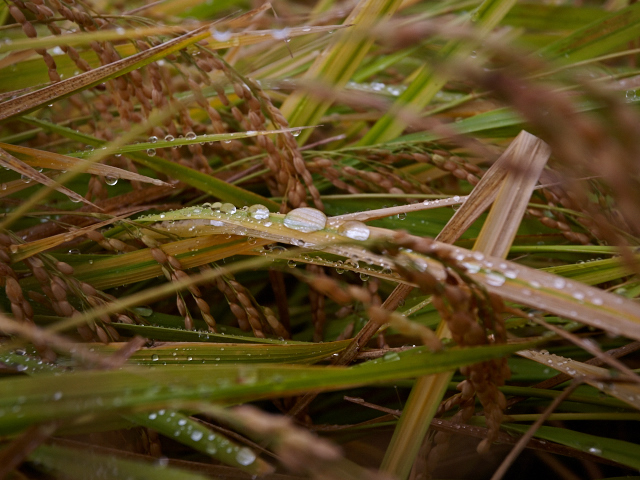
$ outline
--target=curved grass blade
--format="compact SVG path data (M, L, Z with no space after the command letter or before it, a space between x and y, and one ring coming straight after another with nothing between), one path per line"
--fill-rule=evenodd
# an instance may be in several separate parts
M530 359L548 367L553 368L574 378L580 377L586 383L601 391L618 399L632 406L637 409L640 409L640 386L636 383L620 383L616 382L616 377L612 375L610 370L604 368L591 365L557 355L530 350L518 352L520 356Z
M571 34L541 49L537 53L544 57L575 62L599 56L637 38L637 32L640 25L640 5L632 4L627 7L611 14L607 15Z
M38 467L49 473L54 472L58 478L62 477L74 480L85 480L89 478L95 478L92 473L100 472L100 478L106 480L120 480L124 478L135 480L147 480L151 478L155 480L208 480L208 477L177 468L145 462L140 462L94 452L89 449L78 449L54 445L42 445L29 455L29 459Z
M161 180L152 178L130 171L104 164L91 162L84 162L73 157L44 150L33 149L28 147L0 143L0 148L17 155L27 164L33 167L45 168L57 170L68 170L77 168L79 164L83 164L82 171L92 174L112 177L118 179L124 179L146 183L150 183L160 186L169 186L169 184Z
M344 25L353 25L350 29L335 39L314 62L312 66L305 72L303 79L316 81L328 86L339 88L344 86L351 78L374 42L367 34L376 23L383 19L388 18L395 12L402 2L398 0L360 0L346 20ZM325 99L319 99L308 92L300 92L289 95L281 107L281 111L292 126L313 125L317 124L332 102ZM303 131L297 142L302 145L312 131Z
M392 113L400 108L408 108L415 113L426 106L442 88L448 80L446 75L426 65L418 69L406 91L401 94L391 109ZM515 3L515 0L485 0L474 12L470 18L477 31L480 38L488 34L503 18ZM397 115L388 112L371 127L360 141L359 145L368 145L386 142L395 138L403 131L406 125ZM475 46L469 41L450 40L442 49L439 56L442 61L461 59L468 56Z
M186 34L126 58L97 68L53 84L36 91L22 95L14 99L8 100L0 104L0 121L5 121L13 117L26 114L51 103L120 76L137 69L152 62L163 58L207 37L210 33L207 26L192 31Z
M250 337L245 338L228 335L187 331L182 330L192 338L175 338L175 341L160 344L151 348L139 350L129 358L129 363L140 365L202 364L213 363L219 364L230 363L267 363L312 364L324 360L341 350L348 344L348 340L332 342L325 342L321 344L286 341L271 339L262 339ZM119 349L119 343L101 347L93 347L98 351L107 353ZM230 343L239 339L249 343L236 344ZM216 343L199 343L206 339ZM144 327L148 330L160 327ZM187 346L183 341L191 341ZM219 342L225 342L222 346Z
M252 475L264 475L273 472L273 467L263 460L257 457L251 449L240 445L221 434L213 431L201 423L180 412L161 410L149 413L135 413L124 415L125 418L136 424L150 428L189 447L206 454L225 464L239 469Z
M74 201L78 202L82 202L95 208L101 210L99 207L75 192L65 187L54 180L35 169L31 166L8 153L4 149L0 148L0 166L14 171L21 174L22 178L27 178L48 186L67 196Z
M160 368L126 367L117 371L107 370L82 371L52 375L42 374L33 377L5 379L0 385L0 411L15 413L0 416L0 431L4 434L15 433L33 424L51 420L69 419L92 413L104 415L110 412L126 413L143 408L156 410L165 404L180 409L180 402L207 401L220 403L241 402L296 394L307 391L328 391L407 378L454 369L460 366L510 354L520 349L524 345L497 345L472 348L455 348L434 353L423 347L396 353L352 367L298 366L282 364L222 365L194 365L187 370L182 366L164 366Z
M590 454L598 456L621 464L636 469L640 469L640 447L636 444L620 440L597 436L584 433L564 428L542 426L536 432L534 436L543 439L572 447ZM530 427L526 425L506 424L503 426L510 430L525 433Z

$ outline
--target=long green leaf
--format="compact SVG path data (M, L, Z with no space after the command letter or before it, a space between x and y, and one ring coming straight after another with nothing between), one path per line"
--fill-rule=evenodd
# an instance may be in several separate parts
M141 462L95 452L90 449L80 449L65 447L57 445L42 445L29 455L29 459L40 469L54 473L57 478L64 478L74 480L85 480L95 478L106 480L121 480L125 478L133 480L147 480L152 478L156 480L208 480L210 477L163 465L146 462Z

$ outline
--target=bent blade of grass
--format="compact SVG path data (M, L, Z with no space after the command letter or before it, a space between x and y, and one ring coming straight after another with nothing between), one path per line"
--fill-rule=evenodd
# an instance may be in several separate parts
M248 343L237 344L233 343L225 343L221 345L213 343L201 343L202 337L201 332L187 332L194 339L187 345L183 342L166 342L139 350L129 357L129 363L136 365L157 365L187 363L191 364L195 362L212 363L265 363L310 364L318 362L327 358L343 349L349 341L345 340L332 342L325 342L321 344L313 343L273 340L266 344ZM97 352L112 353L124 345L113 343L107 346L97 345L93 347ZM228 341L229 335L207 333L206 337L215 342ZM247 337L246 341L262 340Z
M346 20L344 25L352 25L347 31L338 36L334 40L321 54L303 76L303 79L315 81L330 87L341 88L349 81L374 42L369 35L370 30L381 20L390 17L395 12L402 2L398 0L360 0ZM318 99L309 92L295 92L288 96L280 108L282 113L292 126L316 125L331 103L325 99ZM298 137L298 143L303 144L312 131L305 131Z
M33 167L53 169L56 170L69 170L81 166L78 170L97 175L108 176L119 179L123 179L142 182L162 186L170 186L166 182L123 169L99 163L89 162L84 162L73 157L43 150L34 149L27 147L12 145L4 143L0 143L0 148L19 156L24 162Z
M161 409L150 413L132 413L124 415L126 419L134 423L154 430L163 435L204 454L208 455L224 464L234 467L251 475L265 475L273 472L274 468L270 464L259 458L247 447L242 446L218 432L213 431L203 424L180 412Z
M45 175L28 164L13 156L0 147L0 166L14 171L20 174L24 178L32 180L56 190L65 195L74 201L78 202L82 202L95 208L101 210L99 207L75 192L65 187L49 177Z
M207 27L201 27L177 38L131 56L86 72L50 85L39 90L6 101L0 104L0 121L5 121L16 116L26 114L51 103L68 97L78 92L95 86L120 76L165 57L207 37L210 33Z
M85 480L92 477L91 472L95 473L100 472L100 478L107 480L120 480L124 478L135 480L146 480L152 478L156 480L206 480L210 477L169 466L156 464L149 462L141 462L93 452L90 448L77 449L58 445L42 445L29 455L29 459L38 467L44 469L47 473L54 472L62 477L74 480Z
M625 383L619 382L619 376L612 375L611 370L604 368L591 365L557 355L533 350L524 350L517 353L522 357L527 358L547 367L550 367L573 378L580 378L586 383L601 391L626 403L637 409L640 409L640 385L637 383Z
M471 348L459 348L433 353L423 346L352 367L302 366L283 364L207 365L194 365L187 370L182 365L150 367L127 367L117 370L95 370L70 373L42 374L32 377L7 379L0 384L0 408L6 411L19 404L20 415L3 415L0 419L0 431L4 434L15 433L33 424L53 420L71 419L90 414L106 415L111 412L124 414L140 410L154 411L165 406L181 409L181 402L205 401L226 404L293 395L306 391L331 391L445 371L461 366L510 354L523 347L514 345L494 345Z
M636 444L621 440L592 435L568 429L548 426L541 426L533 436L574 448L584 452L622 464L635 469L640 469L640 447ZM530 426L524 425L509 424L504 426L506 429L523 433L527 431Z
M114 217L104 221L96 223L90 226L72 231L50 236L30 242L18 245L13 245L10 252L12 263L20 261L42 252L55 248L60 245L83 235L88 231L94 230L111 225L115 222L124 219L133 213L128 213L122 216Z
M140 130L130 132L130 138L121 138L117 144L107 142L87 134L80 133L66 127L39 122L38 125L66 137L98 148L90 156L89 160L92 164L108 155L119 153L120 149L125 150L129 149L133 150L126 154L129 158L147 167L199 189L223 201L233 203L238 206L256 204L262 204L274 210L279 209L279 204L260 195L188 167L156 157L152 157L138 151L136 145L126 145L131 142L139 135L146 131L145 125L138 126ZM170 147L180 145L188 145L200 143L205 136L201 136L194 139L177 139L172 142L160 141L155 144L148 143L145 150L149 148L153 148L157 145ZM235 132L235 133L215 135L213 137L220 140L235 138L248 138L260 134L266 134L266 132ZM148 122L149 126L157 123L166 112L151 116ZM284 129L288 132L296 129ZM269 134L278 132L268 131Z
M368 131L360 141L359 145L368 145L386 142L395 138L402 133L407 124L393 113L400 109L409 109L416 114L429 103L442 88L448 80L448 76L425 64L415 73L415 77L405 92L403 92L391 108L390 112L381 117ZM497 25L516 2L512 0L485 0L474 12L470 18L477 31L479 39L487 35ZM439 55L441 61L459 61L469 56L475 45L468 41L450 40L442 49Z
M632 4L627 7L599 19L569 35L543 48L537 52L540 56L575 62L599 56L637 38L637 33L640 26L640 5Z
M495 202L474 246L475 251L506 258L536 183L551 153L547 144L523 130L478 184L437 238L448 243L454 242L495 198ZM417 378L380 468L400 479L407 478L427 431L454 373L450 371L435 375ZM440 338L450 338L451 334L445 322L441 320L437 333Z

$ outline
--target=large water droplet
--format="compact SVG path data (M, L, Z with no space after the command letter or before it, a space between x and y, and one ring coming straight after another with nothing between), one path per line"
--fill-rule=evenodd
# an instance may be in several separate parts
M246 447L241 447L236 454L236 461L241 465L246 466L252 464L256 460L256 456L253 451Z
M112 186L117 184L118 180L118 178L114 176L110 176L108 174L105 178L105 183Z
M348 221L339 226L338 231L340 234L352 239L357 240L364 241L368 239L370 234L370 230L364 223L357 221Z
M314 208L306 207L291 210L285 217L284 222L284 226L288 228L306 233L317 231L322 229L325 227L327 219L326 215L322 212Z
M219 207L221 212L228 214L233 214L235 213L237 209L236 208L233 204L229 203L224 203Z
M251 205L248 210L251 217L259 220L268 219L270 214L268 208L264 206L259 204Z
M197 135L193 132L189 132L185 134L185 138L188 140L193 140L197 138Z

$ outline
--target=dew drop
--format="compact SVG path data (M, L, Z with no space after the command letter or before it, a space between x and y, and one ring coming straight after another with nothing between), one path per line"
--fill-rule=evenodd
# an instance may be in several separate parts
M255 219L260 220L268 219L270 215L268 208L260 204L256 204L249 207L248 211L250 216Z
M364 241L368 239L370 234L370 230L364 223L357 221L348 221L339 226L338 231L340 234L352 239L357 240Z
M596 446L593 446L588 448L588 453L595 455L602 455L602 449Z
M300 231L306 233L317 231L322 229L325 227L327 219L326 215L322 212L314 208L306 207L301 207L293 210L286 214L284 221L284 226L293 230Z
M223 42L228 41L231 37L232 36L231 32L225 31L218 31L214 29L211 32L213 39L219 42Z
M152 157L156 155L156 150L152 148L149 149L148 148L146 152L148 156Z
M167 134L164 138L165 141L171 142L175 140L174 136L169 134L168 136Z
M159 356L157 354L153 354L151 358L152 362L153 360L154 362L159 360Z
M118 182L118 177L112 176L107 175L106 177L105 175L105 183L108 185L112 186L117 184Z
M293 260L289 260L287 264L289 268L296 268L297 265L295 261Z
M290 31L288 28L284 28L280 30L277 29L272 31L272 35L274 39L281 40L286 40L289 35Z
M233 204L229 203L224 203L219 206L221 212L228 214L233 214L235 213L237 209L236 208Z
M246 447L241 447L237 452L235 458L238 464L245 466L252 464L256 460L256 456L253 451Z
M196 442L202 439L203 435L204 434L200 431L196 430L197 431L193 431L190 436L191 440L195 441Z
M156 136L150 136L148 140L150 144L151 143L153 144L157 143L158 139Z
M489 285L498 287L503 285L505 282L505 277L499 274L494 272L491 272L486 274L486 281Z
M187 134L186 132L185 138L188 140L193 140L197 138L197 135L193 132L188 132Z

